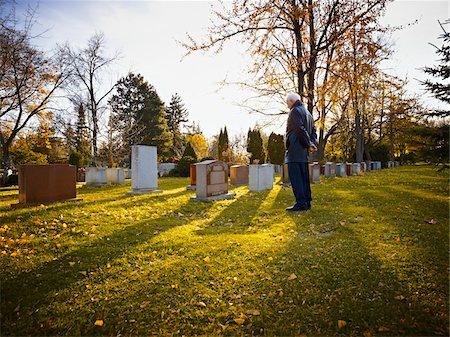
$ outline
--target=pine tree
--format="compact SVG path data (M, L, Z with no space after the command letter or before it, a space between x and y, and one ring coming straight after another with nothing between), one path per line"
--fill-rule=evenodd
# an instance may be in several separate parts
M272 164L280 165L284 163L285 151L284 136L282 135L276 134L272 132L269 137L267 149L269 160Z
M253 163L257 159L259 164L265 163L266 159L260 130L257 127L253 130L249 129L248 133L247 142L247 152L251 153L250 159L250 163Z
M436 78L441 78L443 82L435 82L428 80L422 82L426 89L430 92L439 100L447 104L450 104L450 84L448 81L450 78L450 32L444 29L444 24L439 23L444 33L438 37L444 41L441 47L436 47L436 52L440 57L440 64L433 67L425 67L424 72ZM430 113L431 116L446 117L450 116L450 110L436 110ZM450 24L450 20L446 20L445 24Z
M218 154L219 160L221 160L225 162L229 162L229 157L228 153L229 149L229 140L226 125L224 129L223 132L221 128L218 141Z
M168 107L165 110L165 116L167 123L167 125L173 137L173 144L172 151L173 155L179 158L182 153L185 139L181 131L181 127L183 124L188 122L188 112L184 105L180 96L176 92L172 97Z
M187 144L183 154L182 157L190 157L195 159L195 161L198 161L198 158L194 148L193 147L191 143L192 142L187 142Z
M75 141L75 149L80 159L78 165L80 166L84 166L89 164L91 160L92 156L91 151L91 144L89 134L89 130L86 124L86 114L84 106L81 102L78 107L78 112L76 128L75 132L76 136Z

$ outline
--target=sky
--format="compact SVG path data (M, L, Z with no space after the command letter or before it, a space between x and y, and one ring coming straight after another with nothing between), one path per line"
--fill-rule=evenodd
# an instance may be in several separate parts
M258 124L268 133L272 131L284 133L285 118L266 118L259 114L250 114L240 103L251 94L236 86L220 86L222 80L234 81L245 78L250 56L245 53L245 46L238 43L229 43L221 54L199 52L183 58L186 51L176 40L186 41L186 32L198 39L205 36L211 19L211 6L217 6L216 2L196 1L116 1L40 0L39 4L36 31L46 32L35 43L47 51L66 41L76 47L83 47L94 33L100 31L105 35L108 55L118 50L121 57L109 71L107 84L112 84L130 71L139 73L155 87L160 97L168 104L173 93L179 93L189 112L189 119L198 123L205 136L210 138L226 125L230 135L239 134ZM387 72L409 80L408 88L411 94L419 95L426 104L432 106L437 103L425 93L418 81L426 78L420 68L436 64L437 58L434 47L428 43L439 44L438 36L442 32L437 21L444 21L450 17L450 1L411 1L397 0L388 5L382 24L394 26L405 25L405 29L395 32L392 38L395 53L392 59L381 64ZM38 3L33 0L17 0L20 6ZM407 25L416 21L415 25Z

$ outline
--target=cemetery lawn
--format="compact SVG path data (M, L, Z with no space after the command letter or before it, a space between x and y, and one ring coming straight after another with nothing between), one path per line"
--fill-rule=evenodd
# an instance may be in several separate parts
M163 178L158 181L163 194L132 196L124 194L130 189L130 181L124 186L78 189L78 195L83 201L12 210L9 205L17 202L17 188L0 190L1 335L139 336L248 335L306 336L448 335L449 291L448 171L439 173L432 166L407 166L368 173L362 177L322 179L322 184L313 186L313 210L302 213L286 213L285 208L293 203L292 191L277 184L272 191L251 194L246 186L234 188L236 199L207 203L195 203L188 200L194 193L185 189L188 178Z

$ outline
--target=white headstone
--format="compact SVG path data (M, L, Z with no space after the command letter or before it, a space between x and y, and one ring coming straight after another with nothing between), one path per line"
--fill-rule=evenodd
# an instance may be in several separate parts
M173 163L160 163L158 167L158 173L160 177L169 175L170 171L176 168L177 166L177 164Z
M157 190L158 186L157 150L156 146L137 145L132 145L132 191L129 193L136 194L142 194L156 192L162 192Z
M325 165L324 176L327 178L332 178L336 177L336 168L335 163L331 162L326 162Z
M309 165L312 165L312 171L313 175L312 178L312 182L315 184L320 184L320 166L318 162L313 162L315 163Z
M263 164L261 165L249 165L249 190L252 192L259 192L267 190L271 190L273 188L274 174L274 168L273 164Z
M353 175L362 175L361 164L359 163L353 163Z
M108 184L124 184L124 181L125 177L123 168L107 168L106 171L106 180Z
M86 182L84 186L89 187L96 187L100 186L105 185L107 184L106 175L106 168L102 167L87 167L85 170L85 182Z

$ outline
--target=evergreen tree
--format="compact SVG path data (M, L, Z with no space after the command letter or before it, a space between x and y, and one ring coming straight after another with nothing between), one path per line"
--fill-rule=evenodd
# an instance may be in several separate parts
M229 140L226 126L225 126L223 132L221 128L218 141L218 154L219 160L226 162L230 161L229 160L229 153L228 155L229 147Z
M180 157L183 150L184 142L184 137L181 131L181 127L183 124L188 122L188 112L183 103L180 96L176 92L172 97L168 107L165 110L165 116L167 121L167 125L173 137L173 143L172 152L175 157Z
M249 129L247 140L247 152L251 153L250 159L250 163L253 163L257 159L259 164L265 163L266 158L262 139L260 130L257 127L253 130Z
M157 146L159 158L165 160L171 158L171 150L173 137L169 130L165 116L164 104L158 95L154 87L147 82L140 74L129 73L127 76L119 80L116 85L116 92L111 98L109 102L115 117L115 126L120 133L122 140L122 151L129 161L131 153L131 145L138 144Z
M441 47L437 47L436 53L440 56L440 64L434 67L425 67L424 72L436 78L441 78L442 82L434 82L430 80L423 81L423 84L429 92L430 92L439 100L447 104L450 104L450 84L448 80L450 79L450 32L445 30L443 24L439 23L444 33L438 37L444 41ZM446 117L450 116L450 110L436 110L430 113L431 116ZM445 24L450 24L450 20L446 20Z
M86 124L86 115L84 107L82 103L78 106L78 112L76 128L75 133L76 136L75 141L75 149L77 153L78 158L80 158L78 162L77 166L84 166L89 164L92 158L91 151L91 144L89 136L89 130Z
M280 165L284 163L285 151L284 136L282 135L276 134L272 132L269 137L267 149L269 160L272 164Z
M192 142L187 142L187 144L182 157L190 157L195 159L195 161L198 161L198 158L194 148L193 147L191 143Z

